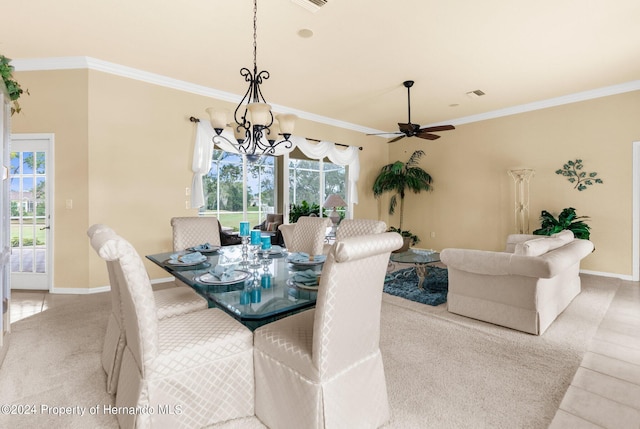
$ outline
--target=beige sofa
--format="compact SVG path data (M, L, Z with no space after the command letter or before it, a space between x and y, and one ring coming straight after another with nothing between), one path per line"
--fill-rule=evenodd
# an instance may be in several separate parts
M580 261L594 250L593 242L575 238L570 231L564 231L549 237L520 234L509 235L507 242L506 251L502 252L449 248L441 251L441 261L447 265L449 278L448 307L449 312L507 327L540 336L581 291L579 272Z

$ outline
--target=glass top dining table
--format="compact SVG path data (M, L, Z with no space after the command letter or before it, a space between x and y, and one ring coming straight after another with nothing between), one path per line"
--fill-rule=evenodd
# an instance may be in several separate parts
M269 253L267 258L259 251L257 257L251 252L242 260L242 245L222 246L218 251L207 253L201 252L207 259L198 264L181 266L171 263L171 256L178 252L167 252L145 256L151 261L193 289L208 300L210 307L220 308L252 330L265 324L315 306L317 295L317 286L306 286L301 283L294 282L293 276L301 271L312 270L320 274L323 264L318 261L296 264L288 262L286 248L277 253ZM231 279L222 282L209 273L229 260L234 260L237 264ZM268 284L261 278L269 277Z

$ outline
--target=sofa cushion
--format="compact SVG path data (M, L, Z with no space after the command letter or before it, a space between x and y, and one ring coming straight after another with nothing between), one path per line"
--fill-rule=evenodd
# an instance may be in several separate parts
M533 239L525 241L526 242L516 244L514 254L526 256L540 256L550 251L566 245L574 239L574 235L571 231L565 230L560 232L547 237L548 236Z

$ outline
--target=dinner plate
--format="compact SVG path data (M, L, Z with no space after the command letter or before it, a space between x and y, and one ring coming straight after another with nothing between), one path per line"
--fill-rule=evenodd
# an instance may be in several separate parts
M173 266L180 267L195 266L207 261L207 257L203 255L203 257L196 261L192 261L186 262L176 261L169 259L165 261L165 264Z
M220 280L215 276L210 273L206 273L199 276L194 279L198 282L206 284L217 285L227 285L237 283L242 281L250 277L251 273L247 271L241 270L235 270L232 278L224 281Z
M219 246L212 246L208 249L201 248L200 246L193 246L195 247L190 247L186 250L203 253L213 253L218 251L222 248Z
M291 280L288 280L288 283L290 286L294 286L300 289L312 291L317 291L319 287L319 284L313 285L309 285Z
M315 261L317 260L311 261L298 261L286 260L290 263L294 265L303 266L314 266L322 264L326 261L325 260Z
M317 291L319 287L319 285L308 285L301 283L298 282L294 282L294 283L296 287L304 290Z

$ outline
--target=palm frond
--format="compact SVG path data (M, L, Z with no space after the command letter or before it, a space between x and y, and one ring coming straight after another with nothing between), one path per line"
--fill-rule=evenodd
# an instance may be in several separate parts
M417 150L412 153L412 154L406 164L408 167L417 164L421 157L425 155L425 152L422 150Z
M397 201L396 194L395 194L390 198L389 214L393 215L395 213L395 209L397 205Z

